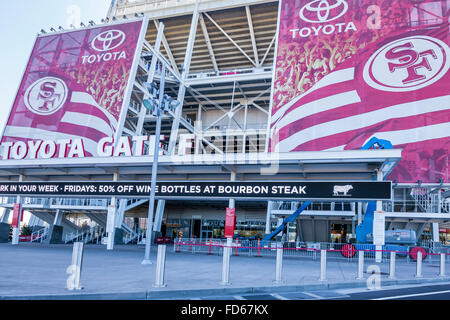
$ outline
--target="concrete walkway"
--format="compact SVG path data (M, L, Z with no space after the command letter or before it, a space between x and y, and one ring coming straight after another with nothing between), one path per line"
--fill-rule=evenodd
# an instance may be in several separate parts
M356 280L357 270L357 260L350 262L344 259L327 261L327 282L320 282L320 261L307 258L298 258L286 257L283 261L283 284L275 284L275 257L263 257L231 256L231 286L221 286L222 256L216 255L181 253L174 253L171 245L167 246L165 288L154 288L156 261L156 246L152 246L152 265L140 265L144 255L144 246L116 246L115 251L107 251L103 245L85 245L81 282L84 289L80 291L70 291L66 289L67 269L71 263L72 245L50 245L22 243L18 247L7 244L0 244L0 299L62 299L66 298L91 299L188 299L192 297L235 293L239 294L259 292L275 292L279 290L326 289L366 287L366 279L371 275L365 274L365 280ZM388 280L389 262L378 264L381 271L382 285L448 281L449 278L439 278L439 263L423 261L423 278L415 279L416 263L398 259L395 280ZM365 261L365 271L369 265L374 265L373 261Z

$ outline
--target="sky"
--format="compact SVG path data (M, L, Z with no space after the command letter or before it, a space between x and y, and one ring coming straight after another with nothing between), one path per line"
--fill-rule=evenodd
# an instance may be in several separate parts
M2 10L0 10L0 30L2 30L2 44L0 52L0 132L2 132L28 60L37 34L43 29L48 33L51 27L57 30L60 25L67 30L71 24L78 27L82 21L86 26L91 19L98 24L102 18L106 17L109 8L112 0L14 0L12 1L2 1Z
M106 16L112 0L19 0L7 1L3 0L0 12L0 28L2 35L2 44L0 51L0 132L2 132L28 60L37 34L43 29L48 33L51 27L58 30L59 25L68 30L71 24L78 27L82 21L86 26L91 19L97 24ZM28 221L30 214L26 212L24 216L24 223Z

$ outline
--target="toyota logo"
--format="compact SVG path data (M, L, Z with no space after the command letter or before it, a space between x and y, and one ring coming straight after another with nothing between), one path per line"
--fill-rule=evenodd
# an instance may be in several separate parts
M124 33L125 32L123 32L119 30L108 30L97 35L93 40L91 44L94 50L103 52L104 51L108 51L114 49L118 47L124 42L126 37Z
M315 23L322 23L332 21L337 19L341 17L346 13L348 9L348 3L344 0L332 0L332 4L327 0L315 0L302 7L299 13L300 18L306 22Z

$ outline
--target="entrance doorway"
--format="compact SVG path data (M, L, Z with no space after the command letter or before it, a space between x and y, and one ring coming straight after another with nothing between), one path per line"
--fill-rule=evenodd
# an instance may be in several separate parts
M201 239L206 240L211 239L213 236L213 232L209 230L202 230L201 235Z
M191 238L200 238L201 234L201 220L199 219L193 219L191 222Z
M351 233L351 225L345 224L332 224L330 237L331 237L331 242L338 243L344 243L348 242L347 236L349 235L350 237Z

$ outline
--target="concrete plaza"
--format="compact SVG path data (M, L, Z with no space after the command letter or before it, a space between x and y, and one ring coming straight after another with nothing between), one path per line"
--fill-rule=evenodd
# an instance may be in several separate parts
M239 294L261 292L292 291L364 287L369 274L365 273L363 280L356 280L358 264L356 259L350 262L345 259L330 259L327 263L327 281L319 281L320 273L320 261L305 257L284 257L283 262L283 283L275 284L275 257L252 257L241 255L231 257L230 272L231 285L221 286L222 256L218 255L183 253L173 253L173 245L167 245L165 282L167 286L163 288L155 288L156 255L157 247L152 247L152 265L141 265L144 255L144 246L116 246L115 250L109 251L102 245L85 245L81 279L83 290L77 291L66 290L67 269L71 263L73 245L51 245L22 243L16 247L9 244L0 244L0 299L175 299L188 299L201 296L228 294ZM377 265L381 271L381 285L406 284L448 281L449 278L439 277L439 260L423 262L423 277L419 279L415 277L416 263L404 259L397 259L395 280L388 279L389 269L389 261ZM366 260L364 270L376 263Z

